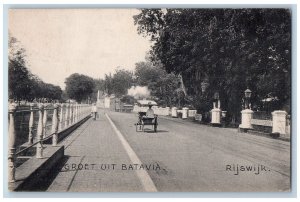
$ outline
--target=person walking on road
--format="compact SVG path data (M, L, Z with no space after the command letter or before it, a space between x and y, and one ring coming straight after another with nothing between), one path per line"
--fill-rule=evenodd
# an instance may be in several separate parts
M94 120L96 120L97 116L97 107L95 102L92 107L92 111L91 109L92 115Z

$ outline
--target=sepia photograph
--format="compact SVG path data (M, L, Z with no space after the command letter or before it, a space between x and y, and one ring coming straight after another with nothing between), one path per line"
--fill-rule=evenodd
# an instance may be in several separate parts
M133 192L253 192L284 193L291 192L291 149L292 135L291 131L292 97L292 8L166 8L51 8L9 8L8 13L8 83L7 116L8 135L7 150L7 179L9 192Z

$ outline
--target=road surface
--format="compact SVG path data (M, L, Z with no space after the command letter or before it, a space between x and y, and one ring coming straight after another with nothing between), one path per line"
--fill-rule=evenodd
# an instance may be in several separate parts
M159 117L158 133L152 133L151 126L147 126L145 132L136 132L135 124L137 120L137 115L133 113L122 113L99 110L100 118L95 121L91 119L85 123L64 141L66 158L57 167L45 182L44 189L48 191L95 192L143 192L147 191L154 192L217 192L221 191L232 192L247 192L251 191L260 192L271 191L290 191L290 142L237 132L237 129L217 128L169 117Z

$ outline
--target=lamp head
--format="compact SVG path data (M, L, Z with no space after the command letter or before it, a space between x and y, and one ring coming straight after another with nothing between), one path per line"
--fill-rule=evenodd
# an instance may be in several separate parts
M252 93L252 91L251 90L247 88L244 93L245 93L245 97L248 98L250 98Z

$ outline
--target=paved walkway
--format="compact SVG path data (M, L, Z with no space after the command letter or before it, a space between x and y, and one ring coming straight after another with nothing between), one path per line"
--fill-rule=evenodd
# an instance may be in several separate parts
M66 158L63 166L57 176L49 187L47 191L56 191L63 192L67 191L74 192L110 192L114 191L123 192L140 192L144 190L134 170L122 170L122 164L129 165L131 162L125 150L112 127L102 112L99 119L95 121L91 119L86 122L64 141L61 143L65 145L65 152Z

